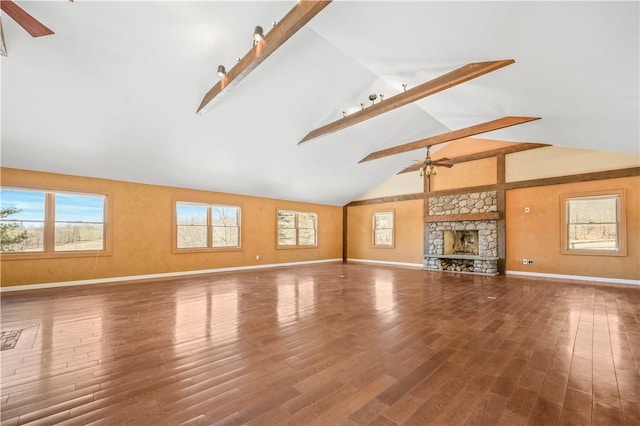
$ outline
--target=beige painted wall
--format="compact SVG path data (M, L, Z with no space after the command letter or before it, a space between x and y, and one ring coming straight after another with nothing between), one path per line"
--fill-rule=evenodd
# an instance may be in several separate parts
M409 173L405 173L393 176L393 177L372 189L365 194L358 198L358 200L362 200L378 198L392 196L410 194L419 193L423 192L424 187L423 178L419 176L419 172L413 172Z
M614 278L636 280L640 280L640 177L623 178L511 190L506 192L506 246L507 270L527 272ZM627 256L568 255L561 253L561 195L621 188L626 190ZM522 258L535 260L533 265L522 265ZM529 207L530 213L525 213L525 207Z
M410 200L406 201L347 207L347 257L351 259L359 259L398 262L421 264L423 255L423 200ZM374 211L387 211L391 209L395 211L395 248L381 248L373 247L372 240L372 219Z
M492 157L463 163L455 164L452 168L438 167L436 175L430 178L430 191L447 190L461 188L497 184L497 162L495 157Z
M511 182L576 174L620 169L640 166L640 155L601 151L551 146L506 155L505 172L506 182Z
M107 224L112 232L112 252L111 256L37 259L22 259L3 255L1 262L1 286L5 286L163 273L254 265L342 258L342 208L338 207L177 188L2 168L2 185L66 191L109 193L109 207L112 211L112 223ZM242 207L242 250L195 253L172 253L172 219L174 200L206 202L236 205ZM276 212L278 208L314 212L318 213L318 247L303 249L276 249Z

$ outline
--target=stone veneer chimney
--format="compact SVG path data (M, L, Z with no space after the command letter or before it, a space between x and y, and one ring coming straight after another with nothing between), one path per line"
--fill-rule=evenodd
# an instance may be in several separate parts
M443 265L459 264L465 265L464 269L475 273L488 274L498 274L498 245L497 222L499 215L497 205L496 191L485 191L430 197L425 236L425 245L424 268L428 270L447 270ZM474 230L478 232L478 254L444 254L444 231L464 231Z

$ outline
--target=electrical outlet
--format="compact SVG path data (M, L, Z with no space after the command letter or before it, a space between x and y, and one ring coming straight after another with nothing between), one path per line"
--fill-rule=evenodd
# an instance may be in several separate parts
M522 262L524 264L528 264L529 263L528 259L523 259Z
M532 259L528 259L527 262L529 264L534 264L534 260Z

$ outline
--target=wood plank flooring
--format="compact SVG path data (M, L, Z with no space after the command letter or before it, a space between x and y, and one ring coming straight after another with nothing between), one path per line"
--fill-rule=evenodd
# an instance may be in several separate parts
M2 332L22 330L14 348L1 351L1 424L148 425L250 424L257 425L554 425L640 425L640 289L572 284L516 277L459 275L376 265L332 263L217 274L160 281L86 286L2 294Z

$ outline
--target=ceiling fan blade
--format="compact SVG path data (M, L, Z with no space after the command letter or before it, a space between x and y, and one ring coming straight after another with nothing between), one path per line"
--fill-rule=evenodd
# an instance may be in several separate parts
M540 117L520 117L508 116L502 118L460 129L397 146L374 152L368 155L359 162L363 162L418 149L435 145L475 135L540 119Z
M444 158L440 158L433 160L432 159L432 164L437 167L443 167L450 168L456 163L451 163L449 158L443 157Z
M422 162L420 162L415 164L414 164L404 169L397 173L398 174L400 174L412 172L420 170L421 165L422 167Z
M11 0L2 0L0 3L1 9L29 33L31 36L36 37L44 36L54 34L54 32L34 18Z
M0 55L7 57L7 52L5 43L1 17L0 18Z
M449 168L453 167L454 164L443 162L435 161L431 163L434 164L432 165L439 167L444 167Z

